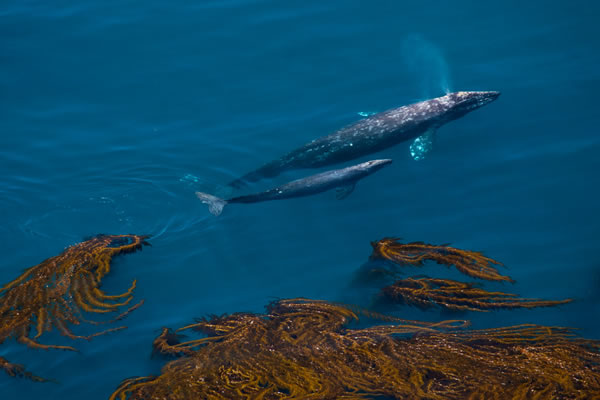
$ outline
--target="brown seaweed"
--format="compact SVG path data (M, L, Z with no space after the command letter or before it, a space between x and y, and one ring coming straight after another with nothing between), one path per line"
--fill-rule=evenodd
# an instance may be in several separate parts
M168 328L164 327L161 329L161 333L152 343L153 351L152 356L161 355L167 357L177 357L183 355L190 355L194 352L186 347L178 348L184 335L179 334Z
M450 266L454 265L456 269L462 273L475 278L494 281L504 281L515 282L512 278L500 274L497 269L492 266L492 264L501 266L503 264L493 259L487 257L479 252L459 249L445 245L433 245L420 242L404 243L400 243L398 238L385 238L376 242L372 242L373 252L371 256L372 259L385 259L397 264L402 265L423 266L426 261L431 260L443 265Z
M0 369L4 370L9 376L16 377L22 377L30 379L37 382L43 382L48 380L37 376L26 370L23 365L10 363L9 361L2 357L0 357Z
M70 346L41 344L38 340L44 333L56 329L63 335L71 339L86 339L123 329L123 326L109 329L86 336L77 335L71 330L71 326L86 323L96 325L114 322L123 318L129 313L141 305L143 301L132 306L117 316L107 321L94 321L85 319L84 313L105 313L116 312L129 304L133 298L132 294L136 286L135 280L126 292L116 295L108 295L100 288L103 277L110 272L111 261L114 256L136 251L146 244L147 236L129 235L100 235L70 247L59 255L48 259L37 265L28 269L20 276L0 289L0 343L12 337L20 343L36 349L55 349L77 351ZM4 359L0 359L0 368L12 376L23 376L37 381L44 380L25 371L22 366L10 363Z
M432 323L409 321L392 325L383 325L360 329L349 329L348 322L358 319L355 312L338 304L302 299L276 301L268 307L265 315L243 313L204 319L179 330L193 329L209 336L183 343L170 342L168 354L185 350L185 355L166 364L159 375L126 379L111 396L110 400L257 399L361 399L385 396L396 399L420 398L433 400L462 399L591 399L600 397L600 342L577 338L570 329L528 325L482 330L451 329L456 323Z
M430 308L435 306L452 310L487 311L495 309L504 309L550 307L571 302L571 299L555 301L521 298L514 294L499 292L490 292L475 286L471 283L466 283L452 280L429 278L408 278L397 281L393 284L382 289L382 294L384 298L395 303L414 305L424 309Z

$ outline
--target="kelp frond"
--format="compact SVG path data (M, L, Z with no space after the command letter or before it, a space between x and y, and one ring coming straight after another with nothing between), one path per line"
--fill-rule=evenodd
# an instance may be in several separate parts
M490 292L475 286L471 283L466 283L452 280L428 278L409 278L407 279L399 280L393 284L382 289L382 294L384 298L395 303L414 305L424 309L437 306L443 308L453 310L487 311L495 309L503 309L549 307L567 303L572 300L549 301L534 299L521 298L514 294L499 292Z
M24 366L17 364L10 363L10 362L2 357L0 357L0 369L4 370L9 376L16 377L24 377L37 382L44 382L48 380L42 378L31 373L25 370Z
M177 357L183 355L190 355L194 352L190 350L188 345L180 346L183 335L174 332L170 329L165 327L161 329L161 334L154 340L152 345L153 349L153 355L160 355L168 357Z
M84 318L84 313L111 313L129 305L136 282L124 293L116 295L107 295L100 289L102 279L110 270L110 263L114 256L139 250L146 242L147 236L131 235L100 235L70 247L62 253L26 270L21 276L0 288L0 343L9 338L15 338L18 342L33 348L44 349L56 349L76 351L74 347L42 344L37 341L44 333L56 329L69 339L87 339L126 328L120 327L109 329L87 336L76 335L71 329L71 325L78 325L84 322L96 325L120 320L143 303L137 303L109 321L91 321ZM0 365L10 376L23 376L38 380L4 359Z
M432 245L421 242L401 243L395 238L385 238L376 242L372 242L373 252L371 256L372 259L385 259L401 265L423 266L425 261L431 260L443 265L450 266L454 265L458 271L469 276L480 279L495 281L504 281L515 282L512 278L500 274L492 265L502 265L502 263L487 257L479 252L459 249L444 245Z
M426 398L430 400L504 398L518 399L593 398L600 395L600 346L598 342L577 338L569 328L557 328L529 325L483 330L439 329L443 327L453 327L453 323L433 323L412 321L408 324L381 325L363 329L348 329L348 323L358 317L355 312L338 304L302 299L280 300L269 305L265 315L243 313L204 319L183 328L198 330L210 336L188 346L168 345L188 350L179 359L166 363L159 376L126 379L111 396L110 400L259 399L362 399L380 397L399 399Z

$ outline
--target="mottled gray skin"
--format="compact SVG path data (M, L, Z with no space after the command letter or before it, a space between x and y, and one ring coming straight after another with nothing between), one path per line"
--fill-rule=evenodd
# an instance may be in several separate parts
M250 203L274 200L287 199L312 195L330 190L336 188L354 185L357 181L377 171L392 162L391 158L390 159L374 160L341 169L328 171L293 181L276 188L260 193L237 197L227 200L228 203Z
M293 181L278 187L259 193L236 197L226 200L217 197L206 193L196 192L196 196L204 203L208 205L211 213L218 216L221 213L224 206L230 203L252 203L308 196L327 191L336 188L342 188L340 199L351 193L356 182L390 164L393 160L387 159L381 160L374 160L341 169L328 171Z
M432 129L436 129L446 123L461 117L470 112L496 99L500 92L456 92L437 98L382 112L361 120L345 127L330 135L317 139L254 171L247 174L241 178L230 183L234 187L243 186L245 182L255 182L268 177L274 177L286 170L308 168L316 168L352 160L393 146L401 142L415 138Z

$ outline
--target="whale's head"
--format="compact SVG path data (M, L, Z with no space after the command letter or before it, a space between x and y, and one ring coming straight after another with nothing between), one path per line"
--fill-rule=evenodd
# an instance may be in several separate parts
M462 91L460 92L454 92L440 98L442 102L446 103L447 109L445 113L447 117L447 121L459 118L470 112L494 101L500 96L500 92L494 91Z
M375 172L379 170L392 163L392 159L376 159L378 160L373 160L362 163L357 166L360 169L366 172L371 173Z
M418 134L430 129L435 129L449 122L457 119L481 107L494 101L500 96L500 92L494 91L461 91L450 93L444 96L424 101L392 111L396 117L400 118L400 126L407 121L409 121L420 128Z

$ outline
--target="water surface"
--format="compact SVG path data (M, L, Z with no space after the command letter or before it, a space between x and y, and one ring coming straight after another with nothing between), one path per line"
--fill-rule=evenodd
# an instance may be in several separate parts
M200 316L238 311L260 311L272 299L301 296L370 305L372 290L349 285L371 252L369 242L390 235L478 250L505 263L516 285L485 284L489 287L547 299L575 298L575 303L553 309L463 315L479 328L528 322L578 327L583 336L600 339L600 263L597 257L600 226L598 95L600 91L598 7L589 2L505 2L495 5L472 1L451 2L265 1L235 0L167 3L154 1L101 2L96 0L46 2L6 0L0 7L0 223L1 283L14 279L23 269L61 252L65 247L97 233L152 234L152 248L117 259L102 288L116 294L138 278L137 298L147 302L125 320L130 329L78 344L81 353L31 350L8 341L0 347L0 355L43 376L59 380L61 384L37 384L0 375L2 399L105 399L124 377L157 373L162 362L150 359L152 341L162 326L179 327ZM439 130L433 152L423 161L412 160L407 142L376 156L393 158L395 164L360 182L351 197L338 202L333 192L302 199L230 207L217 219L193 196L196 190L227 195L223 184L298 146L361 118L357 113L379 111L444 94L448 90L501 90L501 99ZM293 171L253 187L260 191L316 171ZM398 308L397 316L436 320L448 315ZM464 279L456 273L435 265L413 272ZM56 333L42 337L42 343L67 343Z

